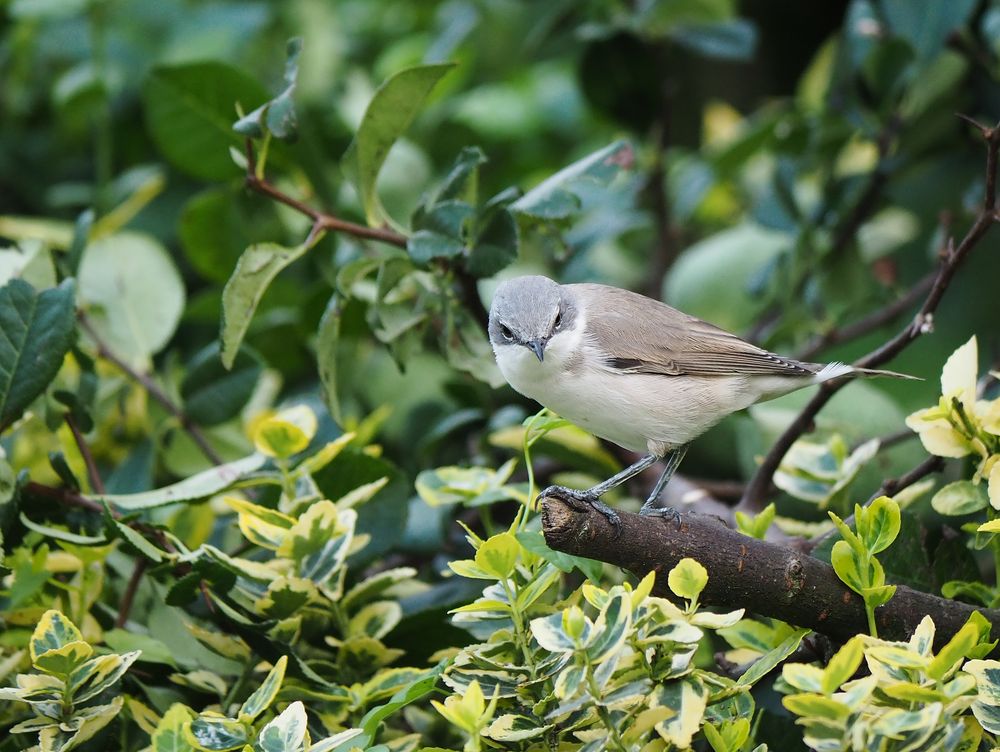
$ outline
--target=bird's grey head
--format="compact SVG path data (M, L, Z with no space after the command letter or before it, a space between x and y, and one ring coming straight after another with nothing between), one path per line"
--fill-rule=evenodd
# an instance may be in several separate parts
M539 276L522 276L505 281L498 287L494 296L489 315L489 336L494 348L513 346L524 346L535 354L539 361L543 360L545 348L551 338L560 332L573 329L577 310L573 296L568 290L547 277Z

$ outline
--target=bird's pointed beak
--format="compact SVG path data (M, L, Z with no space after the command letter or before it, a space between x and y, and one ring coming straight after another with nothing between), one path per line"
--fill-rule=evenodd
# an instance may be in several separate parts
M527 345L538 358L539 362L543 362L544 358L544 350L545 344L543 340L532 340L527 343Z

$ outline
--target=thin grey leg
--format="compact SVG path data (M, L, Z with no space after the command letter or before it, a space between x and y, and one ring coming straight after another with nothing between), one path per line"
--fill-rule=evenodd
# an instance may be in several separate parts
M666 458L665 468L646 501L640 510L640 514L648 516L657 516L674 519L680 524L680 514L673 507L663 508L656 505L659 495L672 478L686 453L689 445L683 445L673 450Z
M620 532L621 524L619 516L612 508L600 501L602 495L631 479L655 463L658 459L656 455L649 454L605 481L596 485L585 491L581 491L559 486L550 486L540 493L539 498L550 496L562 499L571 505L585 505L600 513Z

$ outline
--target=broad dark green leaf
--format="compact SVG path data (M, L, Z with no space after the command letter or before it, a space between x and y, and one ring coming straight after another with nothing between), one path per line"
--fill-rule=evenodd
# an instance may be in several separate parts
M258 355L245 347L240 348L230 369L224 367L220 359L219 344L215 342L205 347L190 361L180 388L185 413L198 424L208 426L224 422L236 416L251 397L264 366Z
M229 278L241 255L256 237L271 237L281 230L274 218L273 205L232 186L226 185L209 188L192 196L183 207L179 220L178 232L186 258L202 277L213 282L224 282Z
M230 146L240 148L242 139L231 127L238 102L245 112L255 108L269 97L259 83L241 71L217 60L158 67L152 71L142 88L147 126L159 149L176 167L197 178L222 181L239 173L229 154Z
M55 288L37 292L28 283L14 278L0 289L0 407L0 431L18 418L34 399L43 392L59 371L64 357L73 343L75 328L74 282L68 279Z
M465 265L472 275L480 278L492 276L506 267L517 258L519 237L518 226L510 209L504 205L506 198L498 196L485 206L476 240L468 255Z
M461 255L465 247L461 240L428 230L418 230L407 240L407 249L412 259L419 264L425 264L436 258L451 258Z
M416 66L399 72L383 83L375 93L366 110L354 140L342 159L342 167L357 189L369 224L373 226L381 225L389 219L376 194L376 180L391 147L410 125L435 85L454 65L449 63Z

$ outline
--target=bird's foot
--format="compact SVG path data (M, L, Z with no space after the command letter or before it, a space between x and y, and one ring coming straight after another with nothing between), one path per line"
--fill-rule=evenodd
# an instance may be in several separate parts
M539 500L548 497L556 498L564 502L571 508L577 511L586 512L593 510L601 514L614 528L617 536L621 531L622 524L619 515L610 507L601 501L599 496L588 491L581 491L561 486L550 486L542 491L538 496Z
M667 520L674 520L677 530L681 530L681 515L674 507L662 507L656 506L654 500L650 499L642 506L639 513L643 516L658 517Z

